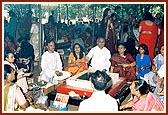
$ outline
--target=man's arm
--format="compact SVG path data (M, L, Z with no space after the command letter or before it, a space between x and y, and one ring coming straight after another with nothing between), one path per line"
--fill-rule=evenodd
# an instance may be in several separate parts
M111 60L111 55L109 50L108 52L105 53L107 53L106 56L105 66L104 70L109 71L111 65L110 58Z

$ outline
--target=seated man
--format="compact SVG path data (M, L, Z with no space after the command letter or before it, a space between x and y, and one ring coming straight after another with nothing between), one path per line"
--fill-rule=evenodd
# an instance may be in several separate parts
M89 70L94 71L98 70L102 71L106 71L108 72L111 65L110 61L111 55L109 50L105 47L104 48L105 43L105 39L101 37L99 37L97 41L97 46L93 47L89 52L86 57L86 58L88 62L91 61L90 65L89 66Z
M118 104L116 100L108 94L104 93L106 92L104 91L108 82L109 76L104 72L97 70L91 77L91 81L94 92L92 93L91 97L85 100L80 103L78 111L89 111L87 112L94 111L109 111L113 112L114 111L118 111Z
M49 40L47 43L47 47L48 51L47 51L42 55L41 64L42 72L40 74L40 80L42 80L46 82L50 82L48 81L52 82L52 81L64 79L70 77L70 72L62 71L63 67L62 68L62 64L60 56L58 52L54 51L55 49L55 42L53 40Z

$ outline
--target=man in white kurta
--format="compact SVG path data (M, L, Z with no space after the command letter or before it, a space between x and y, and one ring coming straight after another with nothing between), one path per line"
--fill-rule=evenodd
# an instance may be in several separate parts
M100 37L101 38L98 38L97 42L97 46L96 46L91 49L87 55L87 61L89 62L90 59L91 61L91 62L89 66L89 70L95 72L93 71L100 70L106 71L108 72L111 65L110 61L111 55L109 50L105 47L104 48L105 43L105 39Z
M62 71L63 68L62 65L61 59L59 53L54 51L55 49L55 45L54 41L49 41L48 44L47 49L48 47L48 51L45 52L42 56L41 64L42 72L40 74L40 80L42 80L46 82L52 82L54 79L54 81L56 80L60 80L70 77L70 73L65 71Z
M116 100L108 94L104 93L106 92L104 91L107 84L107 79L108 75L104 72L98 70L98 71L95 72L93 76L91 76L91 80L93 89L94 91L91 96L87 99L86 99L80 103L78 111L89 112L96 112L100 111L105 112L111 112L118 111L118 104Z

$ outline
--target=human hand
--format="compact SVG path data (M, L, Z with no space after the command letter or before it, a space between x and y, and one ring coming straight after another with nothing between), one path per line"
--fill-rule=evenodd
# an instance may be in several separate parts
M31 73L24 73L24 76L31 76L33 74Z
M82 66L81 64L77 62L77 63L74 64L79 68Z
M129 66L129 64L123 64L121 65L125 68Z
M141 67L140 70L142 71L146 70L146 67Z
M157 93L158 95L162 95L163 94L162 91L163 89L162 88L158 88Z
M101 71L105 72L108 70L104 69Z
M136 72L136 77L138 74L138 72Z
M55 74L58 76L62 76L64 74L62 72L56 71L55 70Z

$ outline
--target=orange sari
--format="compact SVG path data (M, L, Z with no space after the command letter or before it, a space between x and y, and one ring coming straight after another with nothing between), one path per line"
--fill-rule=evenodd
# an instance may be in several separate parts
M71 72L72 76L73 75L77 74L83 71L88 69L88 66L85 60L86 60L86 56L85 55L81 58L83 59L79 59L75 60L75 58L72 52L69 56L68 63L71 64L76 63L80 63L81 65L81 67L75 66L77 65L71 66L69 66L65 68L66 71Z

